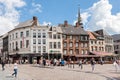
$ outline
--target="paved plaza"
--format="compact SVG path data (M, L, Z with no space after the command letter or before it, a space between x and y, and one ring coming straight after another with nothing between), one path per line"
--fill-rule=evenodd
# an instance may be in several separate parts
M13 64L10 65L6 65L5 68L5 70L4 71L0 70L0 80L120 80L120 70L116 72L114 66L111 64L106 64L102 65L98 64L95 65L95 71L92 72L91 69L91 65L87 64L89 65L83 65L83 69L82 70L77 66L79 65L75 65L75 68L68 68L67 64L66 66L58 66L52 67L54 66L48 67L44 67L34 64L36 65L30 64L24 64L18 65L18 74L17 78L16 78L10 75L13 73Z

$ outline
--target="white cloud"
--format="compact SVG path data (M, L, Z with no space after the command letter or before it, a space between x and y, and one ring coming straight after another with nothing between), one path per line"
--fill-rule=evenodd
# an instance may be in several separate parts
M30 13L32 13L32 14L37 12L41 13L42 12L41 7L42 7L41 4L38 4L34 2L32 2L32 10L31 8Z
M20 13L17 9L16 11L16 8L20 8L24 6L25 5L27 4L22 0L0 0L0 21L1 19L0 24L0 35L5 33L14 28L15 25L18 24L20 15Z
M109 2L109 0L101 0L98 2L93 4L93 6L88 9L87 12L82 13L82 14L86 14L90 16L86 17L86 21L85 22L89 30L94 30L92 31L96 30L101 29L101 28L106 30L108 32L112 34L115 33L119 33L120 31L120 27L119 29L120 25L120 13L118 13L115 15L113 15L111 14L112 6Z
M53 23L44 21L42 25L46 25L44 26L48 25L51 25Z

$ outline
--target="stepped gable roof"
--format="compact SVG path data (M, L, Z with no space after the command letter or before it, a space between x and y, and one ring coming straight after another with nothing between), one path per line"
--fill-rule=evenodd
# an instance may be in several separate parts
M74 35L88 35L88 34L84 29L79 26L80 27L76 27L74 26L70 25L66 27L61 27L63 35L64 34L68 34L69 36L69 34Z
M120 34L114 34L116 35L112 35L114 41L119 40L120 40Z

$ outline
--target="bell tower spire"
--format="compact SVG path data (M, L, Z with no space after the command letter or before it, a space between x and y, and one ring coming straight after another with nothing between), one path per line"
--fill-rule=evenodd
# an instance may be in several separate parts
M82 21L81 23L82 19L80 15L80 5L78 5L78 23L79 25L83 25Z

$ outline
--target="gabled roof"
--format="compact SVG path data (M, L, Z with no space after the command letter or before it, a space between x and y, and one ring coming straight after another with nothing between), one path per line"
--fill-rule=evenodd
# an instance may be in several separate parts
M96 40L96 38L93 34L92 32L88 31L87 32L89 35L89 39Z
M28 20L25 21L20 23L16 26L14 27L17 28L25 27L32 26L34 24L34 20L32 19ZM37 26L41 26L40 25L38 21L37 19Z
M112 35L114 41L119 40L120 40L120 34L114 34L116 35Z
M33 24L33 20L28 20L20 23L16 26L14 27L17 28L28 26L31 26Z
M99 29L101 30L93 31L96 33L102 36L111 36L103 29Z
M84 29L79 26L80 27L69 26L67 27L61 27L63 35L64 34L68 34L69 36L69 34L74 35L88 35L88 34Z
M52 25L49 29L49 31L54 31L54 30L59 33L62 33L61 27L55 26L57 27L52 27Z

